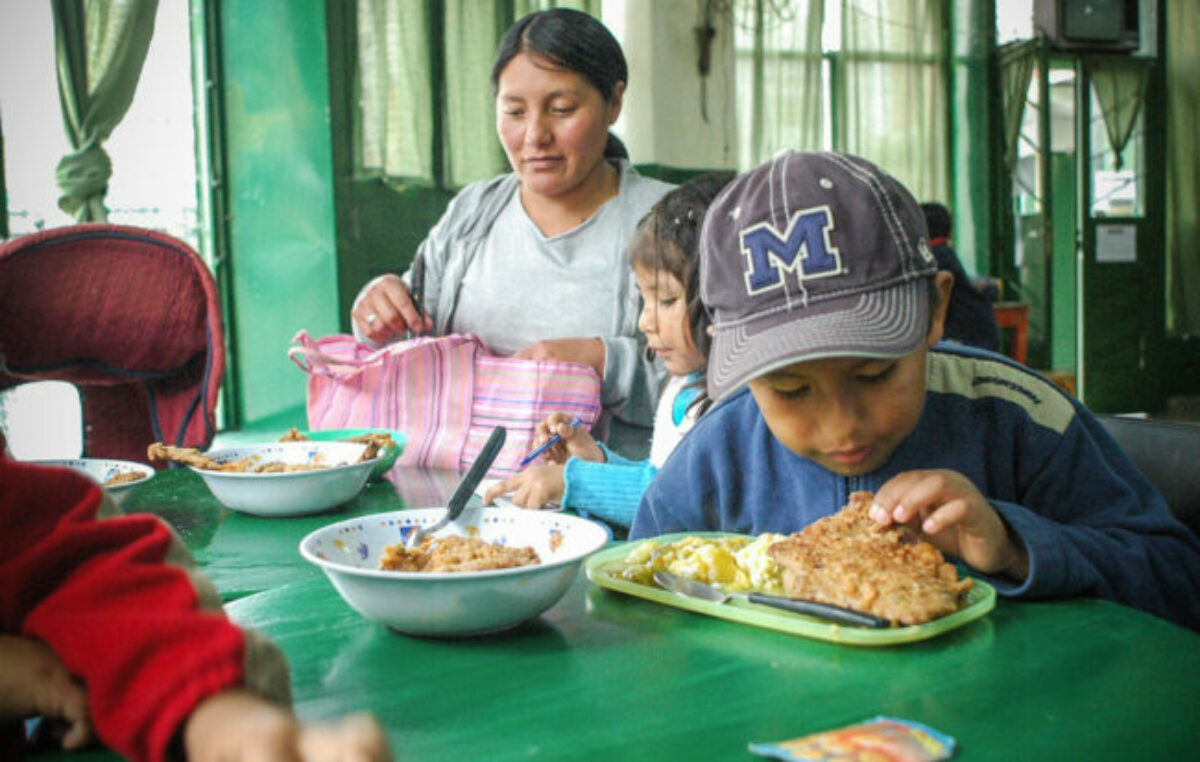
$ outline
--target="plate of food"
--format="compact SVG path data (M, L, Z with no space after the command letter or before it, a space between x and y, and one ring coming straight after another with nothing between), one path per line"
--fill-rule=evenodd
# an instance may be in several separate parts
M995 606L995 589L982 580L963 576L932 544L905 527L879 528L865 513L871 502L857 493L845 509L792 535L767 534L755 536L716 532L675 533L608 548L590 557L584 567L593 583L615 591L710 616L825 641L868 646L894 645L928 639L962 626L989 613ZM816 602L887 619L889 627L856 626L749 601L748 592ZM665 589L654 582L654 573L663 571L701 582L734 594L724 602L689 597Z
M418 527L430 527L445 515L445 508L435 507L374 514L335 522L310 533L299 543L301 557L321 568L347 604L368 619L410 635L456 637L476 635L506 630L542 613L558 601L576 577L583 559L607 543L611 533L601 524L570 515L496 507L466 508L457 520L437 532L415 549L405 548L404 540Z
M398 457L404 450L408 439L403 433L390 429L368 428L330 429L301 431L293 427L281 437L279 441L341 441L366 444L373 444L378 448L379 452L369 478L373 480L381 479L385 473L393 467Z
M308 441L287 441L262 444L248 444L201 453L195 449L153 444L148 449L149 459L157 461L174 461L184 464L200 476L216 498L230 508L246 514L271 517L301 516L326 511L347 502L357 496L365 485L380 451L369 443Z
M43 465L68 467L89 477L100 484L119 505L134 487L146 482L154 476L155 469L146 464L125 460L90 458L44 460L30 461Z

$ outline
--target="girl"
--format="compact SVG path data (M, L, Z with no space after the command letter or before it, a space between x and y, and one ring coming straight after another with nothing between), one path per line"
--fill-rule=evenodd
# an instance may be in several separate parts
M540 423L534 444L538 446L557 433L562 439L546 452L546 460L490 487L483 500L489 505L497 496L511 492L514 504L536 508L552 501L623 528L630 526L644 491L672 450L708 405L702 393L708 340L708 319L699 298L697 258L700 229L706 209L718 193L733 177L733 173L712 173L696 177L665 195L639 223L630 246L629 256L643 304L637 327L646 336L646 354L659 360L670 374L659 400L655 418L649 461L629 460L594 439L588 432L570 425L570 417L558 412Z

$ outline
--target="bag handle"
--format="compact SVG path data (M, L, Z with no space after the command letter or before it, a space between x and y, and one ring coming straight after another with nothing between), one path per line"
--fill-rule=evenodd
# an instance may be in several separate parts
M319 343L313 340L306 330L302 329L292 338L292 343L300 345L288 347L288 358L306 373L328 376L334 375L333 367L340 366L357 368L372 364L374 357L381 353L388 352L387 348L373 352L366 357L337 357L324 353L319 347Z
M336 357L320 350L319 341L313 340L306 330L302 329L292 338L292 344L297 345L288 348L288 358L306 373L328 376L334 376L336 367L360 368L374 365L380 356L392 354L400 354L421 345L438 342L454 345L466 341L480 342L472 335L462 335L454 334L442 337L420 337L396 342L377 349L364 356L358 357Z

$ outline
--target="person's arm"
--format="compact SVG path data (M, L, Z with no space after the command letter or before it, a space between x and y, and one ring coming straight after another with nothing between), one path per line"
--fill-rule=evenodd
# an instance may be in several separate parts
M585 517L591 516L621 527L629 527L645 492L658 470L647 461L630 461L612 453L610 462L598 463L573 457L568 460L564 469L565 489L562 502L563 507L576 510ZM621 464L614 462L619 458Z
M445 211L420 245L412 261L422 259L424 268L423 307L435 335L443 335L452 331L451 321L455 306L455 295L472 257L520 181L510 173L466 186L450 200ZM400 337L400 333L390 336L367 336L357 321L352 319L354 335L359 340L376 347ZM362 288L354 301L355 308L359 307L370 289L377 286L378 277ZM412 266L400 278L407 293L412 287Z
M991 504L1024 545L1029 556L1029 573L1021 584L1002 578L995 579L999 593L1032 597L1087 595L1117 601L1200 630L1200 541L1171 514L1163 499L1088 412L1082 412L1066 431L1059 446L1045 462L1020 502L991 500Z
M192 571L186 550L165 524L150 515L119 516L110 499L90 481L69 471L17 465L0 457L0 520L5 529L0 540L0 590L16 592L3 597L7 633L33 638L43 642L86 687L95 733L104 743L132 760L165 760L171 743L197 704L222 691L242 687L286 709L289 697L287 666L276 647L234 625L221 612L215 590Z
M441 279L449 249L445 228L449 223L450 209L420 245L412 261L422 260L422 288L420 306L413 303L412 294L414 269L411 265L403 275L388 273L372 279L356 295L351 311L351 322L353 334L358 341L377 347L401 337L411 326L416 325L422 330L431 330L436 324L434 317L437 313Z

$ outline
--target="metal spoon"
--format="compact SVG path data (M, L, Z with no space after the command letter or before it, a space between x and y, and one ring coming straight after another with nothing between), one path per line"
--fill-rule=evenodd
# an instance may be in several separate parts
M459 483L447 504L446 514L430 528L417 527L405 538L404 546L407 551L417 547L428 537L434 534L451 522L457 519L502 448L506 437L506 429L499 425L492 432L473 464Z
M830 604L807 600L772 596L754 592L748 593L730 593L714 586L666 571L655 571L652 578L662 588L687 597L719 603L724 603L734 596L742 597L753 603L774 607L794 612L818 617L844 624L874 628L885 628L891 625L890 621L884 618Z

